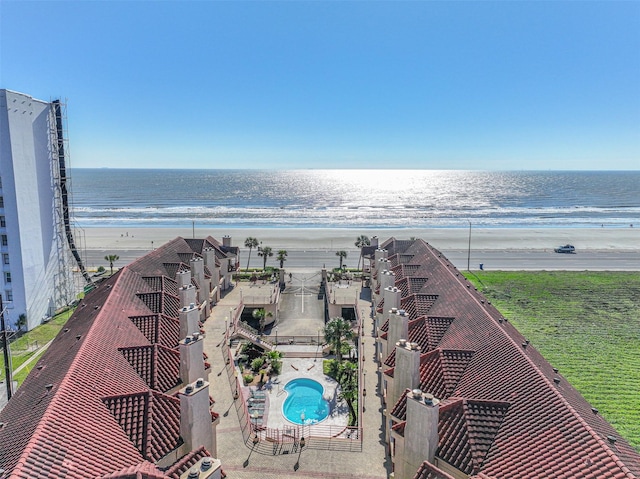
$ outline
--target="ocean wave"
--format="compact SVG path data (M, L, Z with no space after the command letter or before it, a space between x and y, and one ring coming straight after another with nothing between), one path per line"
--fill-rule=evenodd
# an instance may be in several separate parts
M418 227L460 227L471 223L494 227L536 227L622 225L640 222L640 172L475 172L418 170L409 172L403 170L367 171L324 170L276 171L234 170L184 171L146 170L73 170L74 192L71 212L76 223L85 226L167 226L195 222L200 225L251 227Z

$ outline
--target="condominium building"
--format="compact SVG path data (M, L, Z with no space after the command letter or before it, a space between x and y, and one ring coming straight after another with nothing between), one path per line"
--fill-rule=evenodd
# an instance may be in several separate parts
M59 101L48 102L35 99L28 95L1 88L0 93L0 251L2 263L2 274L0 278L0 291L8 324L31 329L76 297L72 269L80 259L74 260L74 243L69 223L64 128L64 105Z
M183 478L220 479L223 475L217 455L216 428L220 421L218 413L212 411L213 400L209 394L211 364L204 360L202 324L223 289L230 288L231 265L237 264L237 249L220 243L212 237L198 239L177 238L123 268L99 284L81 300L68 322L37 362L17 392L0 413L0 478L75 478L132 479L136 478L177 479Z

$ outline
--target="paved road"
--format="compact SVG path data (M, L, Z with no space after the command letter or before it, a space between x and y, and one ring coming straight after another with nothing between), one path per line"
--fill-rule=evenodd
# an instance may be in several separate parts
M599 251L589 250L571 254L558 254L548 250L471 250L470 259L468 250L450 250L442 249L442 253L460 270L466 270L468 262L471 270L478 270L481 262L486 270L585 270L640 271L640 251ZM294 271L299 270L317 270L325 266L329 269L339 266L339 260L334 251L316 250L290 250L285 265L285 269ZM102 265L108 268L108 263L103 259L106 254L114 254L114 251L98 250L86 250L86 264L90 268ZM148 250L124 250L115 252L121 259L115 263L116 267L125 265L149 252ZM358 250L350 251L345 262L350 268L358 265ZM262 259L252 256L250 268L262 268ZM246 269L246 258L241 258L242 269ZM277 265L272 258L267 265Z

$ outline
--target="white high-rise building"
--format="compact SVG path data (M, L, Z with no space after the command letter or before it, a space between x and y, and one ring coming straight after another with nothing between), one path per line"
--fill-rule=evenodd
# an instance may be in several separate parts
M8 324L16 325L21 322L23 328L31 329L40 324L45 317L52 315L55 310L73 301L76 293L73 278L75 248L69 222L64 131L63 122L63 106L59 101L45 102L21 93L0 89L0 249L2 273L0 280L0 291Z

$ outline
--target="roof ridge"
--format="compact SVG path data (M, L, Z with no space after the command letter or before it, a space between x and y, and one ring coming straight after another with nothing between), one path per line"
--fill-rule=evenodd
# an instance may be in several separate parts
M618 465L625 474L628 479L637 479L620 458L580 414L576 410L551 382L544 373L529 356L519 347L514 338L505 331L492 315L488 312L486 308L471 291L470 288L463 288L465 292L479 308L486 317L497 326L497 330L512 344L513 348L530 366L535 373L547 384L548 388L560 401L574 417L577 420L584 426L586 431L601 445L606 452ZM446 266L441 256L434 256L436 260L444 267ZM458 268L451 269L446 267L450 274Z

